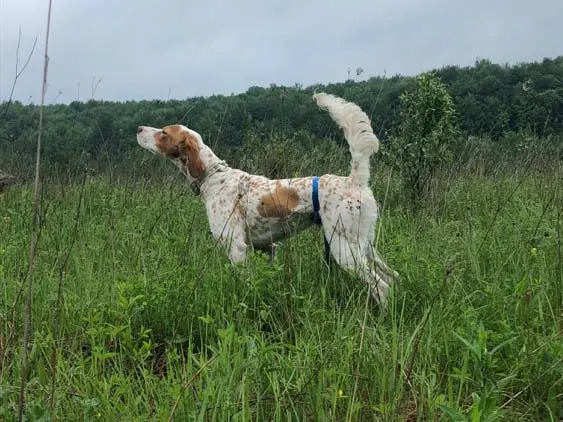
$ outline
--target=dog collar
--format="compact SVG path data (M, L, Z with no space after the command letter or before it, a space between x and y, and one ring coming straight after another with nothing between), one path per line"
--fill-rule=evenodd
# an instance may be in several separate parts
M190 185L192 190L196 195L200 195L200 189L205 180L213 175L218 172L227 171L228 167L227 163L223 160L216 163L204 172L203 176L198 179L195 179Z
M319 177L315 176L314 176L312 180L312 185L313 185L312 189L312 193L313 209L314 213L318 214L320 210L319 199L318 195Z
M315 176L312 179L312 196L313 208L312 219L315 224L321 224L320 207L318 192L319 184L319 177Z

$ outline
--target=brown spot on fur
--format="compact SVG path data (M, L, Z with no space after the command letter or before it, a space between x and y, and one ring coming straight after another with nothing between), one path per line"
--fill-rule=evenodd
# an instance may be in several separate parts
M257 208L258 211L261 216L266 217L282 218L291 215L292 213L299 203L299 196L297 190L289 187L283 187L278 184L275 190L263 196L260 203Z
M157 148L159 149L161 153L171 158L178 158L180 155L179 144L184 140L183 132L179 126L173 125L175 126L168 126L164 128L159 132L155 133L155 140Z
M200 156L200 147L197 139L180 125L172 125L164 128L155 135L156 147L165 155L173 159L180 158L187 167L191 176L197 179L203 175L205 168Z
M200 147L198 142L196 138L187 132L185 142L181 144L180 150L186 153L181 156L188 158L186 163L189 172L192 177L199 179L203 175L205 170L205 166L202 161L200 155Z

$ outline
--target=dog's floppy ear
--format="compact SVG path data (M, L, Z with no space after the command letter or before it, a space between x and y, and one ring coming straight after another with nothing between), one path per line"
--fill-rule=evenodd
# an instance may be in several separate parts
M183 160L188 169L189 173L193 178L198 179L203 175L205 170L205 166L202 161L200 155L200 147L198 142L196 138L189 134L188 133L179 145L179 150L180 156Z

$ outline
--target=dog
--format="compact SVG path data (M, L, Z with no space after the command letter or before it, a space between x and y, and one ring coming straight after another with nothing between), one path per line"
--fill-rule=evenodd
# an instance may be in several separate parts
M372 129L370 119L356 104L326 93L317 93L312 97L319 107L327 111L335 122L342 128L351 152L351 172L349 176L329 175L273 180L229 167L226 162L218 158L197 132L179 124L159 128L139 126L137 130L137 142L143 149L165 156L173 162L187 178L195 192L200 194L205 206L212 235L226 250L230 261L234 264L245 261L250 247L268 251L272 260L276 242L316 224L321 224L324 231L326 252L344 269L355 272L369 286L370 294L384 307L391 285L399 275L387 266L374 247L375 227L379 212L377 203L368 184L370 173L370 156L379 150L379 141Z

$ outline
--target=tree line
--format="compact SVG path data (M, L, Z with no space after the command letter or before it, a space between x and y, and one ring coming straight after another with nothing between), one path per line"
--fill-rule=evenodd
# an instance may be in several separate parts
M339 138L338 130L327 115L314 106L311 96L314 91L327 91L358 103L371 118L376 133L383 141L401 132L400 95L415 88L416 77L395 75L391 77L374 77L361 81L348 80L344 82L304 87L297 84L291 87L282 86L252 87L242 94L189 98L185 100L112 102L100 100L49 105L45 108L44 160L46 171L67 170L75 166L94 165L102 170L107 163L124 161L136 153L135 130L138 125L161 126L174 123L183 123L200 132L206 141L221 154L231 158L245 150L243 145L287 137L320 140ZM526 132L538 138L563 135L563 56L536 62L502 65L482 59L467 67L449 66L430 72L442 82L452 98L457 117L460 136L484 138L493 142L505 139L515 133ZM0 106L0 167L23 172L33 167L39 106L4 101Z

